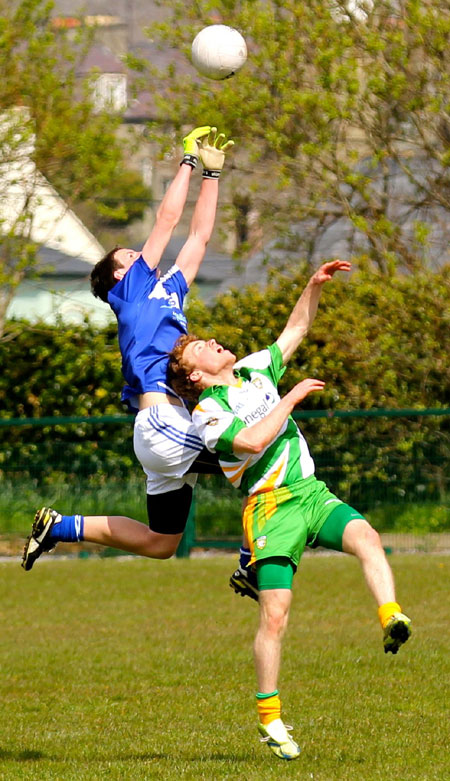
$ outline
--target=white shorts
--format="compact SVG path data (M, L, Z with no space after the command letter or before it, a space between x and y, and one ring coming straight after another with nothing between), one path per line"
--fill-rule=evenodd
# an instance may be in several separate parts
M160 404L140 410L135 419L134 430L134 451L143 468L147 478L147 494L159 494L179 489L186 483L194 487L198 475L186 473L203 448L203 444L192 422L191 416L186 408L168 404Z

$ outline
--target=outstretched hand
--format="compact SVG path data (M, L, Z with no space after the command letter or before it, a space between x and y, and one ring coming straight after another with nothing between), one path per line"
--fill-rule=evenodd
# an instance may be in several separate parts
M307 378L295 385L289 392L289 394L294 405L299 403L306 398L309 393L323 390L326 382L315 379Z
M203 138L208 136L211 131L211 126L208 125L195 128L186 136L183 139L183 146L185 154L190 154L194 155L198 157L199 153L199 146L198 142Z
M225 152L233 146L235 142L232 140L226 140L224 133L217 133L217 128L211 127L210 132L206 138L204 136L199 146L199 152L203 165L206 169L217 170L222 170L225 158Z
M324 263L315 273L312 277L312 283L321 284L331 279L336 271L344 271L349 272L351 269L351 263L347 261L342 261L338 259Z

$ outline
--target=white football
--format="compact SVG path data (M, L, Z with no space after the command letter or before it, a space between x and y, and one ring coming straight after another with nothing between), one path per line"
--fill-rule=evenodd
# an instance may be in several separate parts
M199 73L214 80L223 80L232 76L245 64L247 57L247 50L246 43L242 35L235 29L226 25L216 24L203 28L197 35L192 44L192 61Z

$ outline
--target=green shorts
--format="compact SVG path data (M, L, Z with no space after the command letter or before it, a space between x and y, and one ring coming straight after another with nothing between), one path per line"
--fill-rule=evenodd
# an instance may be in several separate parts
M342 534L348 522L357 518L363 518L362 514L344 503L328 490L327 486L313 475L292 485L283 487L249 497L244 513L243 522L252 554L252 563L274 557L287 557L296 568L306 545L313 547L321 546L336 550L342 550Z
M280 589L291 590L293 579L296 569L291 560L285 557L273 557L259 560L256 564L257 581L259 591L274 589Z

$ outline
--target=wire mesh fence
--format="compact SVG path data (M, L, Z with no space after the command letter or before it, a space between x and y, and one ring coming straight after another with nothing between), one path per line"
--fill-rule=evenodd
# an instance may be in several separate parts
M375 409L366 411L323 411L295 412L294 416L306 437L316 464L316 473L334 493L366 515L374 526L384 534L413 534L414 538L407 543L409 548L417 547L420 535L430 539L420 545L435 548L438 543L433 536L450 530L450 409L400 410ZM146 521L145 480L132 448L132 415L97 417L0 419L0 484L2 489L0 503L0 531L20 532L29 526L30 513L39 504L55 504L61 512L89 514L123 514ZM238 542L241 531L241 497L221 476L199 476L195 494L195 529L189 531L191 541L222 545Z

